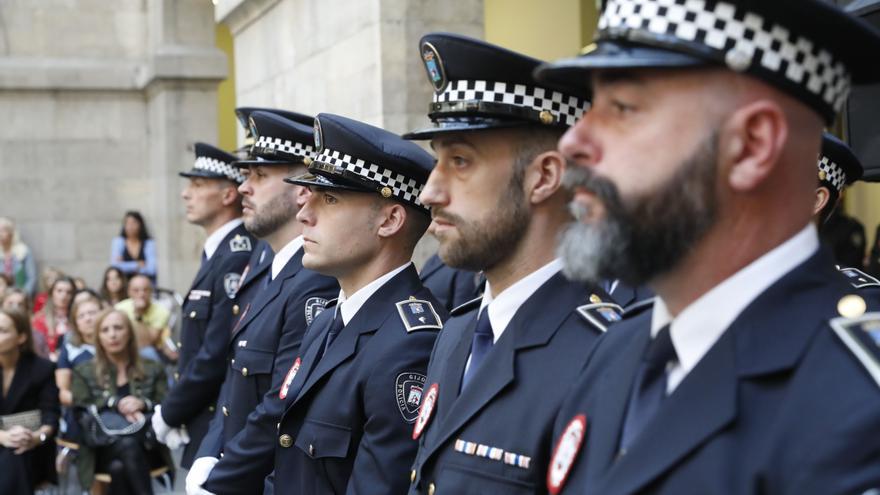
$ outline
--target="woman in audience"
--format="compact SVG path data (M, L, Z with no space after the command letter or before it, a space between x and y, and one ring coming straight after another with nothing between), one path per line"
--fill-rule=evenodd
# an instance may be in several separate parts
M111 244L111 264L121 270L128 278L137 273L147 275L155 284L156 270L156 250L154 241L150 237L143 218L138 211L129 211L125 214L120 235L114 238Z
M45 306L34 316L33 323L34 331L44 335L49 351L49 356L52 361L57 361L58 353L62 337L66 334L69 328L68 311L75 289L74 281L69 277L61 275L51 286L49 292L50 296L46 301Z
M14 286L24 289L30 295L34 294L37 280L35 263L29 248L20 240L14 224L10 219L0 216L0 271L9 277L13 282Z
M77 465L81 482L87 487L92 485L95 471L110 473L112 481L109 491L114 494L151 494L150 465L172 465L168 450L152 439L148 440L145 434L150 429L150 420L145 417L164 397L167 386L164 370L158 363L140 360L131 322L123 312L116 310L109 310L98 317L95 358L80 364L73 369L72 393L74 405L84 407L95 405L99 410L108 409L117 412L131 423L144 419L146 423L138 433L124 436L117 436L111 445L94 449L82 446L80 450Z
M112 306L127 298L127 288L126 277L120 269L114 266L110 266L105 270L101 287L101 297Z
M61 349L55 373L56 383L58 387L60 403L65 407L61 438L80 443L79 427L70 408L73 404L73 398L71 390L72 368L93 358L95 353L94 343L95 331L95 322L102 309L100 298L84 291L77 294L71 308L70 314L73 322L72 331Z
M0 416L4 423L4 429L0 430L0 494L6 495L31 494L40 483L56 481L54 469L54 446L51 439L57 427L59 414L58 393L53 376L54 364L35 355L32 348L31 329L27 314L17 310L0 309L0 375L2 383L2 393L0 397ZM15 421L8 416L22 412ZM6 427L7 420L14 425Z
M54 267L49 266L43 269L40 276L40 291L34 296L33 303L33 310L34 314L38 313L44 306L48 298L49 290L58 278L64 275L62 271Z
M0 301L0 308L11 311L16 310L20 311L27 315L31 315L30 302L30 298L24 290L19 288L9 288L4 293ZM32 333L33 344L34 352L39 356L48 359L49 353L45 338L41 333Z

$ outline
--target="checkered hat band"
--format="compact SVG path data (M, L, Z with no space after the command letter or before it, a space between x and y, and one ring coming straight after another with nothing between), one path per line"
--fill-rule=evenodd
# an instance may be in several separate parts
M314 156L315 152L314 147L297 142L275 138L268 136L259 136L254 143L254 147L264 149L269 149L277 152L304 158L310 158Z
M728 2L707 0L609 0L598 22L598 39L641 39L648 38L699 46L700 52L711 50L732 69L741 71L753 68L773 73L798 86L820 99L836 113L842 108L850 90L850 75L843 63L834 59L831 53L804 37L795 34L785 27L767 20L761 16Z
M450 82L442 93L434 95L433 99L434 103L441 103L463 101L482 101L506 104L528 108L539 112L548 111L555 115L559 121L569 126L573 125L582 117L584 112L589 106L588 102L579 98L543 88L510 83L475 80L456 80Z
M239 169L225 162L212 158L200 156L196 158L194 165L195 169L208 171L220 175L224 176L228 179L238 183L243 183L245 179Z
M347 154L335 150L323 149L315 160L350 172L383 186L387 186L391 188L394 197L421 207L422 205L418 198L424 185L412 179L383 167L354 158Z
M840 167L827 156L821 156L818 162L818 166L821 177L821 172L824 172L825 177L823 180L832 184L838 191L842 191L846 183L846 175L842 168Z

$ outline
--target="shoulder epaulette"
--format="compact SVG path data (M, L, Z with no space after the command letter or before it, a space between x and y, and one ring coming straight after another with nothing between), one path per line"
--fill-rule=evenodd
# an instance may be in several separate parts
M482 296L479 296L456 307L450 311L450 316L458 316L466 313L476 308L478 308L482 300Z
M845 276L853 287L857 289L861 289L867 287L880 287L880 280L855 268L849 267L838 267L839 272Z
M655 297L650 298L635 302L625 307L623 311L623 318L629 318L638 314L648 309L652 308L655 300Z
M231 252L240 252L244 251L249 252L252 250L252 246L250 238L237 234L234 238L229 241L229 247Z
M876 383L880 387L880 313L874 311L855 318L839 317L830 320L830 326L852 354L863 366Z
M405 327L408 332L419 330L440 330L443 326L442 321L430 301L418 299L411 296L410 298L396 303L397 310Z
M612 302L603 301L598 295L591 294L589 303L576 308L576 310L586 321L590 323L602 332L607 331L607 326L622 319L623 310L619 305Z

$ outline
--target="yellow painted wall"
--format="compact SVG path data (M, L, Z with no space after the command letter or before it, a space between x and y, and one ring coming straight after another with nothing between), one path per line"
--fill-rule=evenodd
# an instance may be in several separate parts
M576 55L579 50L590 42L597 18L594 0L484 0L485 40L543 60L551 60Z
M237 146L237 121L234 112L236 106L235 95L235 72L233 46L233 40L229 28L223 24L217 24L215 29L216 46L227 55L228 77L219 84L217 94L218 116L218 147L228 151L234 150Z

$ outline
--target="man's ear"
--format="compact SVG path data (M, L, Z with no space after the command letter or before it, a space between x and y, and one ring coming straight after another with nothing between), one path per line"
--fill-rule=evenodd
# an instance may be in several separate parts
M231 206L241 202L241 197L237 189L238 185L231 183L228 185L224 185L222 193L222 202L223 206Z
M788 138L789 128L784 111L780 105L771 100L764 99L752 102L734 111L722 126L722 131L719 141L719 157L722 163L729 165L723 169L728 171L727 181L733 190L743 192L755 189L771 174L779 160Z
M380 221L378 228L378 235L383 238L389 238L396 235L403 230L407 216L406 208L400 203L389 201L385 206L384 204L378 214Z
M816 200L814 204L813 215L815 216L824 209L830 200L831 195L830 192L826 186L820 186L816 188Z
M555 150L550 150L539 154L534 158L532 162L527 168L525 173L524 184L526 195L531 204L539 204L545 201L556 193L560 186L565 167L565 160L561 154Z

